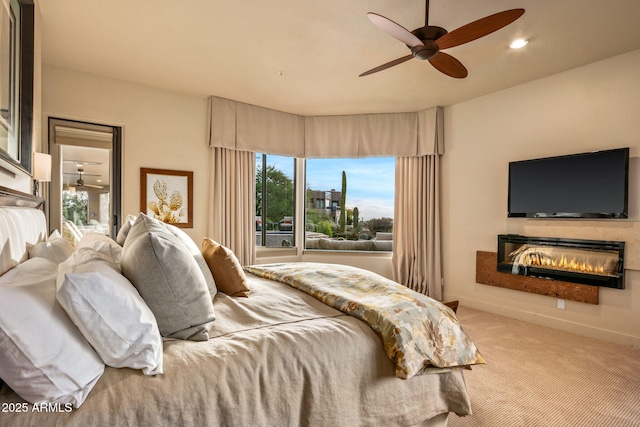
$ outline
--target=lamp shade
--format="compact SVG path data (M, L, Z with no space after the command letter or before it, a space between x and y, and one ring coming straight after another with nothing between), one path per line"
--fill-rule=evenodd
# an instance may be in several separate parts
M34 153L33 179L40 182L51 182L51 174L52 160L51 155L44 153L39 153Z

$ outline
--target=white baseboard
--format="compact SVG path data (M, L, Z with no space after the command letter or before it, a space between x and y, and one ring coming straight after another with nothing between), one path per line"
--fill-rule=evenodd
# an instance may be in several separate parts
M454 295L447 295L447 300L460 300L460 305L479 310L520 320L585 336L630 347L640 348L640 337L625 334L595 327L548 316L537 313L513 309L508 307L496 305L479 301L467 299L463 297Z

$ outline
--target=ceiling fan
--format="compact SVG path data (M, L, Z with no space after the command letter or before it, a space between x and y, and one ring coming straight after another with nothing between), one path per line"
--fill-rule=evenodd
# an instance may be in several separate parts
M87 187L91 188L100 189L104 188L104 186L89 184L85 184L84 180L82 178L84 172L84 168L78 168L78 171L79 177L76 182L75 185L70 185L70 186L78 188L83 187ZM99 175L91 175L94 176L101 176ZM88 175L90 174L86 174L84 175Z
M413 58L429 61L432 66L441 72L451 77L458 78L464 78L468 75L468 71L462 63L452 56L441 51L450 48L481 38L510 24L524 14L525 9L512 9L497 13L472 22L449 32L442 27L428 25L429 19L429 0L426 0L425 19L425 26L409 31L400 25L389 19L378 14L370 12L367 15L370 21L380 29L405 44L411 50L411 54L389 62L360 74L360 77L372 74L400 64Z

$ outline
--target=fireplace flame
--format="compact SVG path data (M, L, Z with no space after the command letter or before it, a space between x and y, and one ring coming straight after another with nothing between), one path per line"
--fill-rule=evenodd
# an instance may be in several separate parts
M542 240L539 245L534 242L521 243L517 241L509 242L505 240L510 236L502 236L506 239L499 238L499 252L498 271L507 272L508 267L511 273L571 281L582 283L578 279L590 284L613 283L609 278L615 279L617 283L621 283L623 271L623 258L624 242L611 242L605 247L594 240L584 245L579 241L558 241L558 239ZM503 249L509 249L508 255L500 253ZM595 280L595 276L601 277Z
M605 274L605 267L601 265L594 265L589 263L576 261L576 258L569 259L563 254L558 258L542 257L532 254L527 257L527 265L543 267L577 272L597 274Z

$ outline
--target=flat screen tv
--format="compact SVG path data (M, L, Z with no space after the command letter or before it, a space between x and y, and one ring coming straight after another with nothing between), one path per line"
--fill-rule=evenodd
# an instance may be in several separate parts
M547 218L628 218L628 182L629 148L609 150L513 162L509 162L508 213L508 217Z

